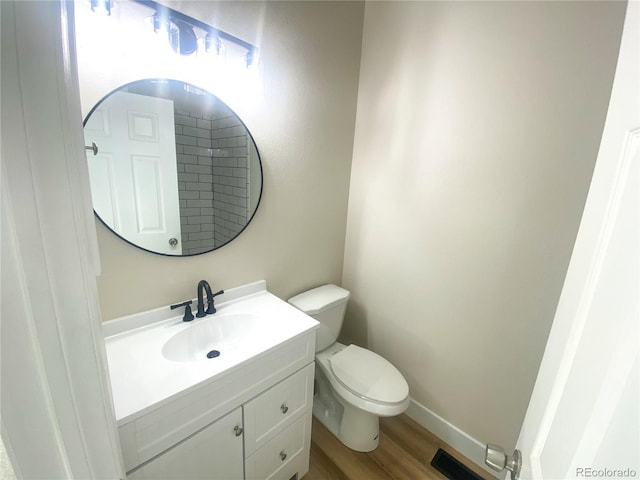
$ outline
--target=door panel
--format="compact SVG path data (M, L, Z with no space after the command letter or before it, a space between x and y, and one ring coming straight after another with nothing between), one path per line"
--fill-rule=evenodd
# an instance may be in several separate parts
M164 211L162 188L161 182L160 159L156 157L134 155L130 158L133 170L133 189L136 209L135 211L137 227L137 234L142 235L146 234L161 233L166 232L166 227L164 223Z
M640 474L640 425L638 371L640 340L640 124L638 109L640 102L640 2L629 2L613 89L599 153L575 246L538 376L517 445L523 456L521 479L623 478Z
M150 250L175 255L182 254L181 242L174 246L169 244L170 238L181 239L177 174L173 101L169 100L124 92L118 92L109 96L91 115L85 127L85 139L88 146L94 141L98 146L98 155L88 157L94 209L105 223L123 238Z

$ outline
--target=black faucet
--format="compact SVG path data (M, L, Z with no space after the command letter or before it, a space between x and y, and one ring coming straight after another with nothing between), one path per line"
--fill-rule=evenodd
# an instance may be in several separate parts
M206 280L202 280L198 283L197 290L197 298L198 300L196 317L200 318L205 316L208 314L212 314L216 312L214 304L214 297L223 293L224 293L223 289L213 294L209 284ZM205 312L204 305L204 298L203 292L206 292L207 304L207 308Z

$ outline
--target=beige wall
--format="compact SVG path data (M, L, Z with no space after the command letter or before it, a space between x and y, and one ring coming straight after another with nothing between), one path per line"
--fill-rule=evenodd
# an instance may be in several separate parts
M569 259L596 154L607 105L625 4L588 2L371 2L366 5L348 2L267 2L165 2L174 7L259 45L264 69L264 94L249 104L231 104L254 134L265 168L264 193L256 218L240 237L218 251L190 258L170 258L145 253L126 244L97 223L103 271L98 283L104 320L193 297L197 281L206 277L216 288L227 288L263 278L282 299L309 287L328 282L341 283L353 293L342 340L365 344L390 359L407 376L413 398L477 439L513 445L524 414ZM103 93L134 79L130 70L98 82ZM85 112L102 95L95 91L92 101L85 101Z
M354 152L352 166L343 283L353 293L342 340L359 342L388 358L406 375L414 399L480 441L513 447L526 409L566 271L593 168L607 108L624 13L623 2L371 2L366 4Z
M264 93L250 104L228 103L243 119L254 136L263 162L264 187L262 200L254 220L236 240L214 252L189 258L170 258L144 252L124 243L97 221L103 271L98 281L102 312L105 320L194 297L198 280L206 279L216 288L228 288L265 278L270 290L284 299L308 287L328 282L339 283L341 278L347 209L349 175L353 143L364 4L349 2L189 2L164 2L164 3L258 45L264 70ZM149 65L141 60L145 73L115 70L99 79L87 79L90 59L80 62L80 77L83 84L83 108L86 113L97 99L119 85L140 78L157 76L163 65ZM175 78L187 80L181 72L175 72Z

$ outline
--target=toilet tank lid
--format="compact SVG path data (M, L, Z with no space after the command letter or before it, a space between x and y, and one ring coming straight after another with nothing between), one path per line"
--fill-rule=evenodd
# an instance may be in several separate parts
M310 315L317 314L348 300L350 295L349 291L338 286L329 284L321 286L299 294L289 299L288 302L300 310Z

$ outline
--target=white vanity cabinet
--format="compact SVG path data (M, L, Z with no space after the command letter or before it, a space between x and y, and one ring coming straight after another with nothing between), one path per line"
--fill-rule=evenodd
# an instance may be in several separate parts
M121 449L127 477L135 480L186 479L233 480L237 479L284 480L301 477L308 471L314 370L316 321L268 292L264 280L224 292L216 314L185 323L167 307L117 319L105 326L105 342Z
M184 479L199 480L281 479L288 480L297 474L299 478L308 471L314 370L313 362L211 424L175 445L128 474L127 478L134 480Z
M243 468L242 418L242 408L237 409L176 445L133 472L126 476L131 480L148 480L171 479L209 480L213 479L226 480L240 480L244 479Z
M186 479L229 480L242 479L277 479L288 480L296 474L300 477L308 471L314 368L315 332L311 331L285 343L217 380L201 386L131 421L119 426L119 434L128 478L137 480Z

